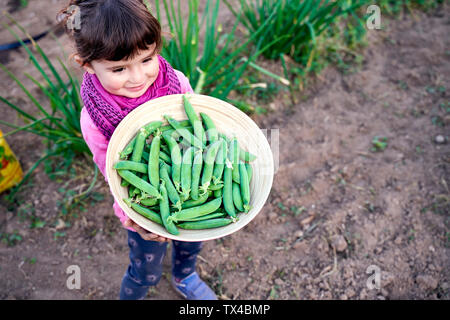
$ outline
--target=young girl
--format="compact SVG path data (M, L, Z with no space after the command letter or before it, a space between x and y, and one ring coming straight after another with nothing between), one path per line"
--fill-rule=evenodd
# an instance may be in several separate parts
M57 19L65 28L75 45L76 51L71 57L85 70L81 87L81 96L84 104L80 119L82 134L93 155L93 159L106 179L105 170L106 153L109 141L115 129L122 119L132 110L147 101L165 95L193 92L188 80L180 71L174 70L168 62L159 55L161 47L161 30L159 22L150 13L142 0L71 0L67 8L59 13ZM119 299L144 299L150 286L155 286L160 280L162 273L162 262L166 252L168 239L149 232L130 220L115 201L113 207L116 214L128 233L128 239L130 263L123 277ZM188 242L172 241L172 286L187 299L217 299L215 294L199 277L195 270L196 258L202 247L202 242Z

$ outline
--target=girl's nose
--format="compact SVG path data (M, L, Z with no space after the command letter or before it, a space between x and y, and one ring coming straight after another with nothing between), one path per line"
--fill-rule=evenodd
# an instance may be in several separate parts
M132 69L131 68L129 82L134 83L132 84L140 85L144 82L145 78L144 70L140 67L136 67Z

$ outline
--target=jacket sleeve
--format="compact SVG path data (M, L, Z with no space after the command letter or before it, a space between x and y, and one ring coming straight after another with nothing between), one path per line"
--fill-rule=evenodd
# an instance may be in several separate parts
M90 150L93 156L93 160L96 164L103 175L107 182L105 166L106 168L106 154L108 145L108 141L106 138L96 126L92 120L86 109L83 107L81 111L80 120L81 131L84 139Z
M106 138L97 127L93 121L89 114L84 107L81 112L80 119L80 124L83 137L86 142L93 155L93 161L97 166L104 177L105 181L107 181L106 170L106 158L108 143L109 142ZM122 225L124 224L127 219L127 215L121 208L116 200L114 198L113 209L114 213L119 219ZM128 230L135 231L133 228L126 227Z
M188 79L181 71L175 70L175 72L180 82L181 89L181 93L192 93L194 92L192 88Z

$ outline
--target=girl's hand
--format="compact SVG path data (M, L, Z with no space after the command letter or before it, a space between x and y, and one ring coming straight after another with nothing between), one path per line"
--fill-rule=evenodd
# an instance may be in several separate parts
M167 242L170 240L169 239L150 232L140 226L130 219L129 219L125 221L124 226L133 228L144 240L153 241L163 242Z

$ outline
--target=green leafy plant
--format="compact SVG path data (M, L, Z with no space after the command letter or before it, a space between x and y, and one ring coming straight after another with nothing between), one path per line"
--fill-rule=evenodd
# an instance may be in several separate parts
M28 6L29 2L28 0L20 0L20 4L21 8L24 8Z
M370 1L348 0L337 1L341 9L344 12L331 27L339 29L336 32L339 36L343 38L343 44L350 49L354 49L363 46L367 45L366 38L367 27L366 23L368 16L362 5L371 3ZM353 6L359 1L358 7Z
M34 49L45 63L39 62L38 58L9 25L3 24L21 44L22 48L26 51L31 62L42 76L43 81L38 80L28 73L24 73L40 90L43 95L48 99L48 105L44 105L39 102L37 97L32 94L17 77L1 63L0 68L20 87L36 108L38 115L32 114L1 95L0 101L17 112L25 124L21 126L1 120L0 123L15 129L3 135L6 137L20 131L30 132L41 137L46 145L45 154L28 170L23 179L9 194L9 199L13 198L16 193L27 180L35 169L44 161L51 158L56 159L60 162L62 157L67 169L76 156L84 156L90 158L91 153L81 134L80 121L80 115L82 104L79 96L80 86L77 80L58 57L58 60L65 73L67 80L63 80L50 60L41 48L21 25L8 14L4 13L30 40ZM95 182L99 169L94 165L95 173L94 178L89 188L84 195L88 194ZM43 70L48 69L51 75Z
M14 246L24 239L22 237L17 230L13 230L15 231L12 233L0 233L0 241L10 247Z
M375 2L380 8L382 12L394 17L400 13L405 10L412 12L413 8L417 8L425 10L428 10L432 8L436 8L439 4L443 3L443 0L380 0Z
M375 136L372 141L372 146L371 151L373 152L384 151L386 148L388 144L387 143L388 140L387 137L381 137Z
M239 15L230 32L222 34L222 27L218 21L220 0L206 0L203 14L199 15L199 0L189 0L187 18L183 18L182 9L178 0L176 9L173 1L162 0L172 38L164 41L162 54L174 68L183 72L188 78L195 92L208 95L234 103L238 107L248 111L248 107L227 98L229 94L236 86L247 66L251 65L255 68L254 59L265 49L249 51L249 44L262 34L268 23L262 23L246 41L241 41L234 36L240 20ZM160 1L156 1L156 16L161 22L161 14Z
M269 22L266 28L267 32L261 33L256 37L254 37L254 42L268 48L262 53L266 58L273 59L279 59L284 54L288 55L297 62L305 66L310 65L315 53L314 53L317 43L317 37L327 29L329 25L336 21L339 16L358 7L363 5L367 1L363 0L359 1L355 0L351 6L345 7L339 5L339 1L319 0L300 1L290 0L240 0L240 14L236 11L228 0L224 0L225 3L235 16L243 15L242 23L247 30L249 35L253 35L260 26ZM276 14L271 17L272 12Z

